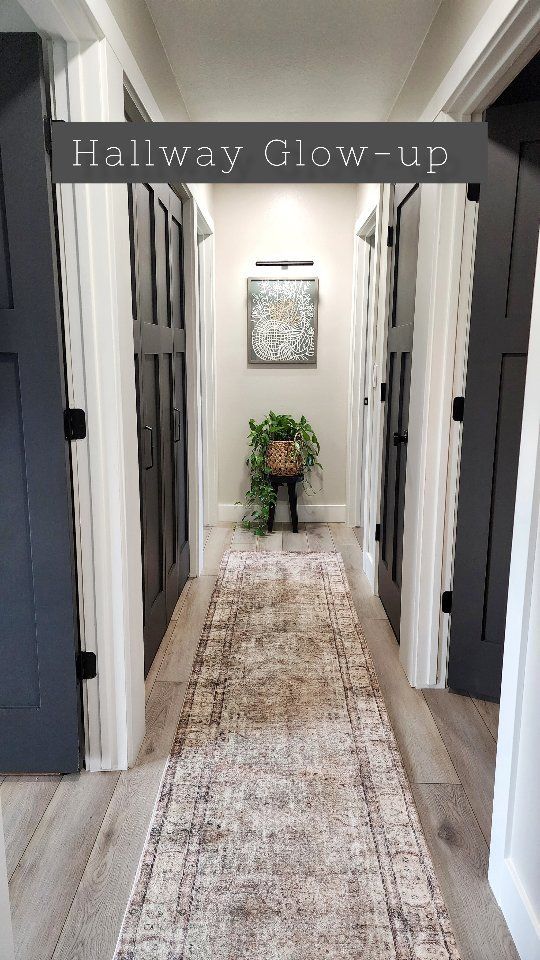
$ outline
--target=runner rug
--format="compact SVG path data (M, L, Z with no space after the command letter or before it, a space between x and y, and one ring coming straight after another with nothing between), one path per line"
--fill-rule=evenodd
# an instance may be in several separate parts
M207 616L174 743L117 948L117 960L452 960L459 956L368 650L357 620L339 554L231 552L225 555Z

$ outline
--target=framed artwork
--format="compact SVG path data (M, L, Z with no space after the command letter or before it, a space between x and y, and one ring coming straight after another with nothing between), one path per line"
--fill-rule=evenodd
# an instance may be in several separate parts
M318 279L272 279L248 278L247 345L248 363L258 365L274 364L285 365L289 364L316 365L317 347Z

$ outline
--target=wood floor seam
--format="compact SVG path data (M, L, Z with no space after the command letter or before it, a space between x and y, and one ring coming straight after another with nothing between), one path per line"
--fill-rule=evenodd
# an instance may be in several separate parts
M60 778L48 802L44 808L40 817L35 826L33 831L19 857L18 858L17 862L10 871L8 878L8 885L17 868L22 860L34 837L56 793L59 788L63 778ZM1 797L0 802L1 804Z
M489 818L489 829L486 829L485 821L483 824L477 812L478 807L475 802L476 796L471 797L472 792L463 781L463 774L460 774L459 769L452 757L452 754L445 740L444 729L431 706L428 697L424 696L428 708L439 731L450 757L466 796L476 822L485 841L489 848L491 833L491 810ZM481 716L478 718L483 722Z
M53 960L55 954L60 941L74 903L84 875L92 854L97 842L98 837L112 802L121 776L121 772L119 772L114 789L113 790L110 799L96 833L92 847L89 852L87 859L78 884L74 890L73 895L66 912L64 918L61 928L51 953L49 953L48 958L43 958L43 960Z

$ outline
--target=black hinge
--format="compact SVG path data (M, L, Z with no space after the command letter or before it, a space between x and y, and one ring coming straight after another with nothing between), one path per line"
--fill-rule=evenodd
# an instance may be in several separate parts
M97 675L97 660L95 652L85 651L80 651L78 659L78 675L81 680L85 680L94 679Z
M394 243L394 227L391 225L388 226L387 239L387 247L393 247Z
M86 438L86 416L84 410L77 408L67 408L64 413L65 434L67 441L74 441Z
M387 386L386 382L381 382L380 387L380 396L381 402L385 402L386 401L387 391Z
M364 398L364 402L363 400L364 406L368 406L369 401L367 396L365 397Z
M46 116L43 118L44 132L44 138L45 148L50 157L52 153L52 122L50 117Z
M377 523L375 527L375 542L380 542L381 527L380 523Z
M453 399L452 410L452 419L457 422L463 422L464 414L464 408L465 398L462 396L458 396Z
M48 154L52 157L52 122L66 122L63 120L57 120L53 121L51 118L46 116L43 120L44 124L44 137L45 147Z
M442 592L441 602L441 606L442 612L446 614L450 614L452 610L452 602L453 594L452 590Z
M480 183L468 183L467 186L467 193L466 191L467 200L474 202L479 202L480 196Z

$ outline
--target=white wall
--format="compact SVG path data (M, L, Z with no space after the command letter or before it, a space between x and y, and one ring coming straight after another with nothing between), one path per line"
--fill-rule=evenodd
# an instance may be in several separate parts
M108 0L108 5L116 20L139 66L166 121L189 121L189 115L151 16L144 0Z
M361 183L357 185L357 196L356 200L357 212L357 218L364 221L371 212L377 208L380 202L380 183Z
M309 418L321 442L322 480L313 482L317 493L311 497L302 494L302 502L311 506L314 519L345 520L346 444L354 222L356 210L356 185L290 185L248 184L216 186L214 192L217 376L219 502L221 519L231 519L235 502L242 499L247 486L246 439L249 418L261 419L271 410ZM316 275L319 279L318 355L316 368L247 367L247 278L251 276L299 277ZM306 270L269 270L254 267L257 259L295 259L314 259L315 266Z
M434 20L388 118L392 121L414 121L419 119L425 107L456 58L491 4L493 0L443 0Z
M2 6L0 10L0 32L26 32L35 30L34 25L28 14L24 11L16 0L2 0Z

